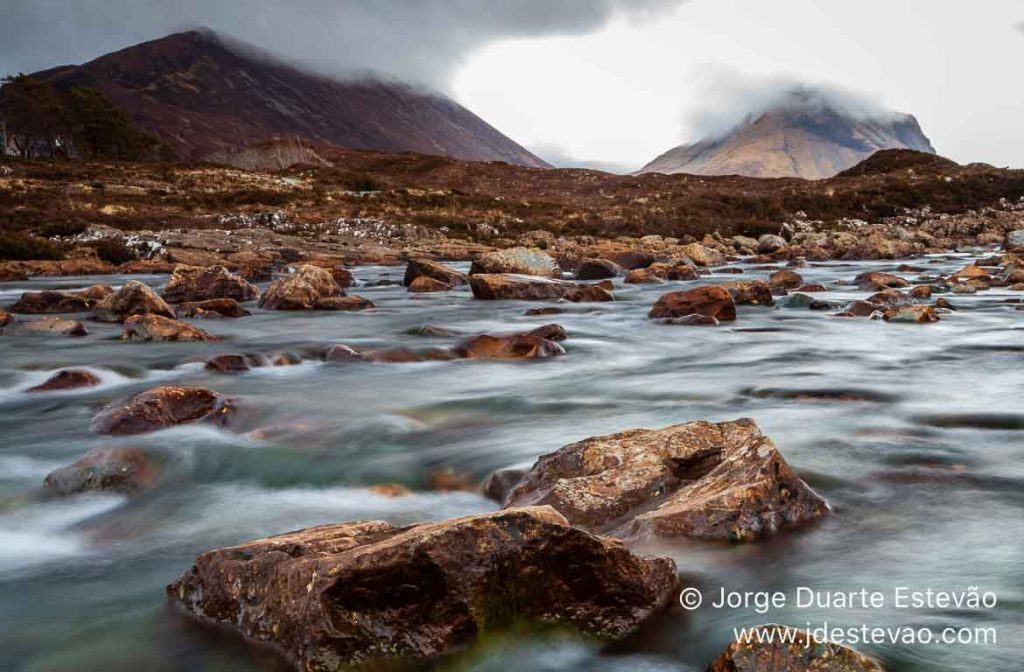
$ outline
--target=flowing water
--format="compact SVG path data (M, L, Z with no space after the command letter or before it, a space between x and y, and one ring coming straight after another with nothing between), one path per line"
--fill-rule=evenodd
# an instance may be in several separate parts
M402 287L357 287L379 307L363 313L256 313L249 318L201 322L225 341L194 344L120 343L116 325L91 324L87 338L0 337L0 670L115 670L282 670L282 662L229 636L193 626L164 605L164 590L203 550L317 524L366 518L406 523L493 510L495 504L471 492L433 492L429 475L444 468L479 479L495 468L530 464L537 456L583 438L635 427L659 427L692 420L753 417L803 477L834 506L834 515L810 527L755 544L660 543L640 550L673 555L685 580L705 590L705 608L663 614L629 642L609 648L561 636L524 635L489 644L445 666L473 670L702 670L733 637L732 627L769 622L885 626L996 628L997 643L940 645L878 644L857 647L883 659L891 672L1011 669L1024 657L1024 410L1022 400L1023 316L1004 289L950 298L960 310L935 324L893 324L781 307L741 307L737 322L716 328L667 327L646 320L647 309L670 286L617 288L615 303L571 306L568 313L546 318L523 316L532 303L473 301L467 290L412 297ZM570 332L565 358L526 362L455 361L408 364L323 364L315 358L326 344L341 342L357 347L442 347L454 340L407 333L428 322L467 334L531 328L554 320ZM123 441L90 433L89 418L103 405L154 385L202 384L240 399L241 427L185 426ZM996 608L853 609L792 606L760 615L751 608L717 609L707 605L718 590L780 590L793 595L799 585L824 590L893 590L894 586L960 591L972 586L998 595ZM165 476L158 488L135 498L96 493L49 500L37 496L44 475L96 446L115 443L140 446L162 460ZM270 352L285 349L305 356L304 364L226 376L203 370L202 359L224 351ZM830 284L865 270L895 270L893 262L827 263L800 270L806 281L830 285L829 300L867 295ZM99 387L82 391L26 395L25 389L68 366L87 367L103 380ZM0 306L29 289L123 282L124 278L63 278L0 285ZM360 284L400 277L401 268L357 268ZM969 261L954 255L921 261L932 272L950 272ZM368 485L404 483L413 494L392 498L372 493ZM764 277L764 270L723 278Z

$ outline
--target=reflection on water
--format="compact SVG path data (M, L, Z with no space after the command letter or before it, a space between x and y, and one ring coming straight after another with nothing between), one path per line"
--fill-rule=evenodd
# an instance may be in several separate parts
M955 590L975 586L998 593L999 608L987 612L787 610L764 617L746 610L667 613L632 641L605 651L573 639L521 636L443 664L457 670L700 670L729 642L733 627L764 622L997 627L997 645L866 647L894 671L1002 669L1021 658L1024 633L1024 441L1020 369L1024 314L1002 301L1013 294L1000 290L950 298L960 311L932 325L895 325L798 309L742 307L736 324L713 329L658 326L645 319L646 310L666 287L624 287L616 291L617 303L571 307L565 315L526 318L527 302L473 302L466 290L411 298L399 287L360 287L379 309L359 314L279 314L257 311L249 318L204 322L203 327L226 338L215 344L122 344L115 325L92 324L84 339L0 338L0 670L278 670L282 664L271 655L183 622L163 606L163 590L202 550L316 524L371 517L402 523L491 510L495 505L472 493L429 492L430 475L444 468L479 479L494 468L530 463L539 455L590 435L690 421L753 417L804 477L833 504L837 514L813 528L740 547L666 542L643 549L674 556L685 578L705 590L792 590L800 584L822 589L891 591L895 585ZM467 333L537 327L554 320L569 330L568 357L545 361L327 365L315 360L325 345L339 341L357 347L436 347L455 339L413 334L427 323ZM202 384L239 398L243 410L237 428L183 427L125 441L104 439L89 433L89 418L104 404L156 384ZM37 495L43 476L97 445L136 445L159 459L164 475L157 489L135 498L100 494L45 501ZM200 362L214 353L291 351L305 358L305 364L229 376L206 372ZM830 286L829 300L866 296L831 284L868 268L893 271L897 264L878 262L802 268L805 280ZM42 395L24 393L58 368L86 367L102 380L94 389ZM110 279L66 278L0 285L0 305L32 287L76 287ZM368 489L376 483L403 483L413 494L392 499ZM364 268L356 276L369 283L396 269ZM954 257L928 267L946 273L967 263Z

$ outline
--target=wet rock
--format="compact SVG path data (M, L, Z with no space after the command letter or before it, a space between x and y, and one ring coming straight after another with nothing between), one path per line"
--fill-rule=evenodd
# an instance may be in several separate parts
M1003 246L1005 251L1012 253L1024 253L1024 230L1014 230L1006 233Z
M595 285L582 285L565 281L531 276L503 274L499 275L489 274L470 275L470 285L474 298L486 300L555 300L562 299L575 302L586 302L613 301L614 297L609 291Z
M130 317L124 322L120 339L124 341L196 342L201 341L215 341L220 339L190 324L158 315L145 314Z
M562 515L547 507L508 510L398 528L382 521L325 525L201 554L191 569L167 588L168 597L194 617L231 626L250 639L281 649L297 667L310 672L334 671L354 663L380 666L383 658L432 658L472 641L481 632L499 630L522 621L566 624L596 636L615 638L626 636L673 598L677 585L674 562L666 558L643 558L630 553L621 543L572 528Z
M419 336L442 337L451 337L460 335L457 331L443 327L427 324L408 330L406 333L410 335Z
M937 322L940 319L938 314L932 306L922 305L907 305L909 306L892 307L884 311L884 320L891 322L900 322L923 323Z
M452 289L452 286L428 276L420 276L413 280L408 286L408 291L412 293L426 293L448 291Z
M265 366L268 364L268 360L257 355L232 353L228 353L215 356L205 361L205 369L225 374L246 372L254 368Z
M350 295L346 296L330 297L317 300L313 309L325 311L357 311L375 308L375 304L370 300L357 295Z
M443 264L433 261L422 259L412 259L407 264L403 282L404 286L411 286L418 278L425 277L444 284L449 288L466 283L466 275Z
M528 470L525 468L504 468L492 472L486 479L481 487L481 492L483 496L491 500L499 503L503 503L510 492L522 479Z
M244 308L237 300L228 298L212 299L199 302L181 304L176 308L175 313L177 318L219 319L224 318L237 318L250 316L251 312Z
M507 274L556 278L561 278L561 270L557 263L551 256L540 250L522 247L510 248L512 249L499 250L483 254L471 263L470 276L478 274Z
M542 307L529 309L523 314L526 316L547 316L566 313L565 309L557 307Z
M758 252L761 254L770 254L778 251L785 247L787 243L783 237L772 234L764 234L759 237L758 242Z
M329 347L324 355L324 361L333 362L365 361L364 355L358 351L344 344L336 344Z
M903 288L909 286L909 283L904 279L898 276L881 272L874 271L862 273L855 277L852 284L865 291L876 291L888 288Z
M125 446L101 446L92 449L72 464L60 468L47 475L43 484L44 493L51 496L63 496L96 491L134 494L153 487L159 479L161 467L158 462L149 457L140 448Z
M711 271L714 274L743 274L744 270L738 267L732 266L725 266L727 267L716 268Z
M427 481L427 486L430 490L438 492L476 492L478 489L478 485L470 475L458 472L449 467L432 471L428 476Z
M774 533L784 526L816 519L828 512L828 505L797 476L768 437L764 436L751 419L716 424L700 421L654 430L635 430L587 439L541 457L508 496L506 506L550 505L575 525L592 532L639 540L651 537L681 537L743 541Z
M970 264L960 269L952 274L951 277L961 281L965 281L973 279L988 279L990 276L989 272L975 264Z
M826 287L822 285L818 284L804 284L794 290L798 292L811 293L820 293L828 291Z
M254 300L259 297L259 290L255 285L240 277L231 273L223 266L200 267L183 265L177 265L162 292L162 298L169 303L198 302L214 299L233 299L239 302Z
M884 307L867 301L860 300L856 300L849 303L844 307L843 311L851 316L858 317L870 317L875 313L884 309Z
M55 391L61 391L91 387L97 386L100 382L98 377L88 371L77 369L66 369L60 371L41 384L27 389L28 393L37 393Z
M295 353L284 351L278 351L269 355L267 359L270 365L274 367L298 365L302 363L302 358Z
M603 257L616 264L625 270L633 270L647 267L656 262L657 258L654 254L643 250L627 250L629 251L610 252Z
M389 348L391 349L370 350L359 353L365 361L380 363L412 363L434 361L446 361L458 358L453 352L447 349L433 348L418 350L412 350L405 348Z
M950 291L955 294L973 294L977 293L978 289L977 287L969 284L963 283L958 283L960 284L955 284L950 287Z
M120 435L133 435L155 431L183 424L203 421L224 425L233 413L233 407L229 399L218 393L203 387L165 386L143 391L123 401L117 402L100 411L92 420L91 429L99 434Z
M548 324L527 332L527 335L541 338L553 341L562 341L567 340L568 336L567 332L561 325L555 324Z
M4 330L5 334L16 336L51 335L80 337L89 334L84 322L58 317L47 317L36 320L17 322Z
M13 322L14 320L13 316L8 312L0 308L0 328L4 327Z
M52 314L85 312L89 310L95 305L96 301L80 294L71 292L46 290L37 292L24 292L18 301L9 307L11 312L21 314Z
M931 297L932 293L932 287L929 285L918 285L911 289L908 294L912 299L927 299Z
M520 334L505 334L501 335L481 334L467 338L459 342L451 349L457 357L472 359L534 359L558 356L566 354L564 348L556 342L540 336L524 333Z
M382 484L376 484L369 487L369 491L376 495L384 497L393 498L403 497L411 494L411 491L403 485L395 483L386 483Z
M923 273L927 271L924 267L906 264L902 264L897 267L896 271L903 273Z
M731 295L736 305L762 305L769 306L774 304L772 288L767 282L758 280L750 281L728 281L721 284Z
M725 264L727 260L725 256L719 252L715 250L698 243L692 243L682 247L682 251L692 262L698 266L706 267L721 266Z
M687 262L657 262L646 268L630 271L623 282L630 284L659 284L665 281L684 281L697 279L699 275L695 267Z
M618 264L606 259L584 259L580 264L576 272L576 279L581 281L606 279L616 277L624 271Z
M795 289L799 287L803 284L803 280L802 276L794 271L785 269L774 272L769 276L768 283L772 289Z
M954 311L958 309L944 297L938 297L935 302L935 307L938 308Z
M735 304L731 294L724 287L715 285L707 285L687 290L668 293L660 297L649 312L649 318L677 318L695 314L712 317L720 321L734 321L736 317Z
M757 239L741 235L736 235L730 239L733 246L739 253L744 254L751 255L755 253L759 245L759 241Z
M884 672L883 668L873 660L847 647L817 640L809 632L780 625L771 624L751 628L749 642L735 640L705 672Z
M135 280L131 280L118 290L96 304L93 310L93 319L104 322L122 322L131 316L149 314L170 318L175 317L171 307L147 285Z
M912 299L906 294L895 289L888 289L875 293L867 299L868 302L878 305L890 307L894 307L910 305L913 303Z
M330 299L345 296L344 292L334 279L330 272L322 268L308 264L300 266L292 273L271 283L266 292L259 301L259 307L269 310L280 310L291 311L320 309Z
M691 314L681 317L661 320L662 324L674 326L717 326L720 324L718 319L706 315L696 314Z

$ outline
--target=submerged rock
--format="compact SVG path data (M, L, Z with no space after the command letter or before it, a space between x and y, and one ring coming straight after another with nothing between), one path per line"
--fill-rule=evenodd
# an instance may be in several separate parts
M217 355L205 361L205 369L221 373L239 373L251 370L251 369L265 366L270 363L267 359L258 355L231 353Z
M673 537L743 541L774 533L782 527L819 518L829 510L828 504L798 477L769 438L763 435L751 419L716 424L698 421L657 430L634 430L587 439L541 457L508 496L506 506L551 505L573 524L593 532L624 538Z
M88 331L84 323L80 321L67 319L62 317L47 317L34 320L17 322L13 324L3 332L7 334L17 336L51 335L70 336L78 337L87 335Z
M202 421L224 424L232 414L233 407L229 399L218 393L203 387L165 386L143 391L123 401L114 403L100 411L92 420L91 427L97 433L115 435L131 435L155 431L178 425Z
M52 496L65 496L84 492L99 491L133 494L149 488L156 484L160 474L160 466L139 448L124 446L101 446L92 449L72 464L59 468L45 477L43 488L45 493Z
M781 625L770 624L752 628L748 631L751 642L735 640L705 672L884 672L883 668L873 660L849 648L815 639L809 632Z
M16 303L10 306L11 312L21 314L51 314L87 312L96 304L96 300L78 293L62 291L45 290L36 292L24 292Z
M370 664L384 658L432 658L473 641L480 633L495 631L527 620L568 625L601 637L618 638L629 634L672 599L677 585L674 562L666 558L645 558L633 554L617 541L598 537L572 527L549 506L508 510L398 528L381 521L324 525L201 554L192 568L167 588L168 597L193 617L234 627L247 637L283 651L296 666L308 672L329 672L355 663Z
M451 350L457 357L472 359L536 359L564 355L565 351L563 347L554 341L542 336L526 333L498 335L483 334L466 338L455 345Z
M927 323L939 321L939 316L933 307L925 305L907 305L905 306L893 307L889 308L884 311L884 320L892 322Z
M250 311L241 306L237 300L228 298L222 298L182 304L178 306L175 312L177 318L196 318L205 319L238 318L252 315Z
M883 290L887 288L904 288L909 286L908 281L898 276L887 273L874 271L862 273L855 277L852 284L862 290L869 291L876 291Z
M152 314L130 316L124 323L120 339L124 341L150 341L183 342L216 341L220 338L190 324L161 316Z
M557 300L562 299L574 302L594 302L613 301L614 297L608 290L596 285L582 285L567 281L513 274L472 274L469 280L471 289L475 298L485 300Z
M163 299L169 303L198 302L214 299L232 299L241 302L257 299L260 292L255 285L232 273L222 266L199 267L195 266L177 265L174 270L162 293Z
M259 301L259 307L271 310L283 310L287 311L319 309L328 299L345 296L344 292L334 279L330 272L322 268L308 264L300 266L290 275L273 281Z
M417 279L425 277L452 287L466 283L466 275L438 262L422 259L411 259L406 266L403 282L404 286L412 286Z
M93 319L104 322L122 322L131 316L149 314L170 318L174 318L174 313L169 305L149 286L136 280L131 280L118 290L97 303L93 310Z
M724 287L715 285L705 285L688 290L672 292L661 296L654 305L649 313L649 318L676 318L694 314L703 315L714 318L720 321L734 321L736 317L735 304L731 294Z
M26 390L30 393L70 390L96 386L100 383L100 379L88 371L77 369L66 369L58 372L42 383Z
M473 261L469 272L470 276L481 274L507 274L546 277L547 278L561 278L561 270L558 264L551 256L540 250L522 247L518 247L485 253Z

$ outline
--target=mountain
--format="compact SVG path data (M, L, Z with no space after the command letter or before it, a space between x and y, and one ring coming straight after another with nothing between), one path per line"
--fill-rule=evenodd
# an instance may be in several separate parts
M754 117L750 117L724 135L672 148L649 163L638 172L683 173L702 175L740 175L754 177L798 177L808 179L828 178L854 166L877 151L885 149L910 149L934 154L935 150L914 116L895 113L852 113L822 96L802 90L793 92L780 103Z
M544 162L465 108L445 96L400 83L371 78L343 81L306 72L246 45L203 29L172 35L114 52L82 65L60 67L32 75L64 88L77 85L97 88L129 114L135 125L167 142L182 158L198 159L216 152L229 152L280 137L296 136L313 143L356 149L417 152L470 160L498 160L526 166L549 167Z

